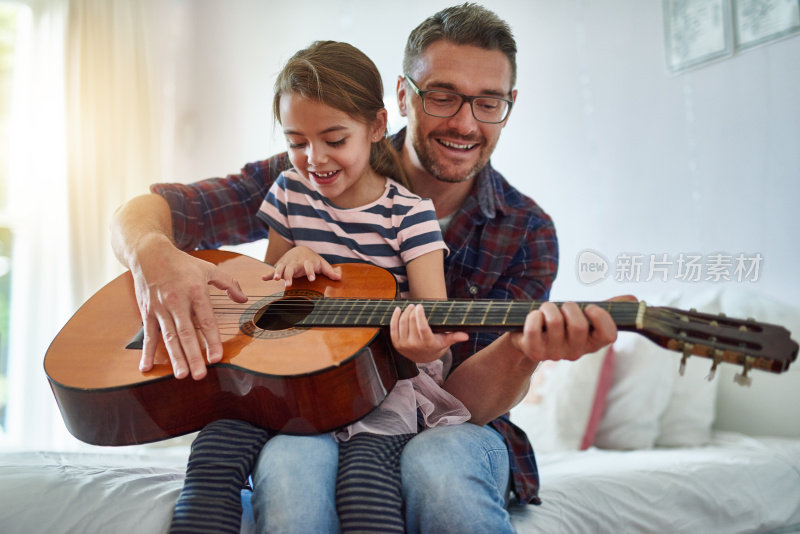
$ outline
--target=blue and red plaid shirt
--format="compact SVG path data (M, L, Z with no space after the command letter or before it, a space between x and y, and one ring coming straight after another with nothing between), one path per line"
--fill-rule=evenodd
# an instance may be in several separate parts
M558 251L555 229L551 219L535 202L513 187L488 163L475 178L475 189L451 220L444 237L450 252L444 260L448 297L456 299L524 299L546 300L557 271ZM255 215L273 182L282 171L291 167L287 154L283 153L266 160L247 164L239 174L205 180L191 184L153 184L150 191L162 195L171 207L174 238L179 249L188 250L249 242L268 237L268 229ZM519 502L538 504L539 476L532 447L525 433L510 421L507 413L490 423L504 438L509 450L513 489ZM453 346L453 369L470 356L493 342L499 333L472 333L469 340ZM391 141L401 151L406 130L401 130Z

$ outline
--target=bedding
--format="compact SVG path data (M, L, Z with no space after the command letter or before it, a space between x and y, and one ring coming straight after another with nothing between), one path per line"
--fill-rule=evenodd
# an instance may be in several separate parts
M736 433L716 432L707 446L623 451L602 450L594 447L584 450L556 452L539 455L539 465L542 482L542 506L511 507L512 520L519 533L654 532L697 533L800 532L800 438L755 438ZM0 528L5 534L40 532L54 533L166 532L173 506L182 484L186 455L183 447L176 450L162 449L130 454L117 452L71 453L24 452L0 454ZM245 511L242 533L255 532L251 514Z

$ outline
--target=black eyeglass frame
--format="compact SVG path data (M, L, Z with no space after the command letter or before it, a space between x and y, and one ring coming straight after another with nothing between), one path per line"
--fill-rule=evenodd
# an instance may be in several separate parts
M409 75L405 74L403 77L414 91L422 99L423 111L427 114L439 118L449 118L458 114L463 106L464 102L469 102L472 115L477 121L488 124L499 124L505 121L509 115L514 102L510 99L489 95L482 95L472 96L466 95L452 91L439 89L427 90L421 90ZM435 115L427 110L425 104L425 95L432 92L445 93L460 97L462 102L451 115ZM502 119L497 121L488 121L478 118L475 114L473 103L475 99L492 99L506 102L508 106Z

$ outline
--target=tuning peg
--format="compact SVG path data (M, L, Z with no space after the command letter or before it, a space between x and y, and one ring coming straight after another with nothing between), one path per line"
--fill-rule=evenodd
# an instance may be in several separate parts
M681 348L683 353L680 363L679 372L679 376L684 376L687 362L688 358L691 354L691 351L694 345L690 343L683 343Z
M748 373L750 371L752 364L752 357L747 357L743 365L743 369L742 373L735 374L733 379L735 383L741 386L751 386L752 380Z
M743 373L738 373L734 375L734 382L741 386L747 386L747 387L751 386L752 380L746 373L746 371L741 372Z
M709 373L706 377L707 381L711 382L714 379L717 365L715 361L710 369Z
M715 376L716 370L719 363L721 362L723 353L720 349L714 349L713 352L713 362L711 367L709 373L706 378L709 382L713 380Z

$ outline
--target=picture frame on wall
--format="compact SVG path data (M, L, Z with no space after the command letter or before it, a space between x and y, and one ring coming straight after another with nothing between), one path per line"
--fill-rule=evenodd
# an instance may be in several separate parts
M734 0L735 39L737 48L748 48L785 37L800 32L800 0Z
M663 0L666 62L670 72L678 72L711 61L733 55L733 42L730 0Z

